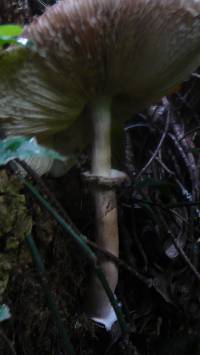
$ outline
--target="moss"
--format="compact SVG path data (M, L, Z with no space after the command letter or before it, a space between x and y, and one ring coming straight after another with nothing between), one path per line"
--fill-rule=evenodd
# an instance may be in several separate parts
M15 176L10 177L5 170L1 170L0 173L0 281L0 301L6 288L11 274L13 269L16 265L18 261L19 249L25 238L30 233L32 226L32 219L29 213L28 209L26 205L26 200L22 190L22 186Z
M0 257L0 299L6 288L8 284L10 274L12 267L12 263L10 257L7 255L5 254L4 256L1 252Z

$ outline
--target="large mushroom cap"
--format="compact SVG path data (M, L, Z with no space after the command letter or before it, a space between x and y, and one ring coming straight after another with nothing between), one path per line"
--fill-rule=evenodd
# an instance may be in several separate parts
M24 36L33 41L36 49L17 48L0 53L0 118L1 126L6 129L9 134L19 134L44 135L67 129L84 117L82 113L86 105L99 95L109 95L112 99L113 118L118 116L126 118L128 113L142 108L166 94L178 83L185 79L198 64L200 60L200 0L61 0L55 5L47 9L45 13L25 29Z

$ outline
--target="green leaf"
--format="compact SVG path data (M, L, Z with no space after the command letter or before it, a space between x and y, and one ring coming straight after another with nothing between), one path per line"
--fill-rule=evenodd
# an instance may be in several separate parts
M7 319L11 318L11 315L9 307L5 304L1 304L3 305L0 305L0 322L7 320Z
M0 35L0 47L4 46L6 44L16 44L17 42L17 40L11 37L1 37Z
M17 25L1 25L0 28L0 37L17 37L21 35L23 31L23 28L21 26Z
M4 46L3 45L8 43L9 44L13 44L17 43L17 37L18 37L22 34L23 30L24 29L20 26L18 25L0 25L0 46Z
M55 151L51 149L46 148L38 144L36 138L33 137L31 138L23 136L16 136L14 137L9 137L0 141L0 165L4 165L8 163L10 161L17 158L21 160L24 160L34 156L41 157L48 157L59 160L64 161L65 159L66 158Z

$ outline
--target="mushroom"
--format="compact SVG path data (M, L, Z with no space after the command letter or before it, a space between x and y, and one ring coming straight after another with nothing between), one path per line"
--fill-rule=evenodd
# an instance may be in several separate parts
M1 126L9 134L21 134L36 135L41 143L52 146L57 141L57 149L66 154L78 153L90 142L92 146L92 163L91 172L86 174L86 178L93 184L93 191L96 213L96 241L106 249L118 257L118 242L117 209L115 187L124 177L122 173L111 169L111 139L115 139L122 130L122 122L130 117L130 114L147 106L173 90L176 85L184 80L200 62L200 0L62 0L50 8L25 29L24 36L33 42L35 48L14 48L0 54L0 116ZM115 319L115 314L99 282L93 275L88 293L87 313L90 317L110 328ZM102 259L101 264L112 291L115 292L118 279L118 270L112 262Z

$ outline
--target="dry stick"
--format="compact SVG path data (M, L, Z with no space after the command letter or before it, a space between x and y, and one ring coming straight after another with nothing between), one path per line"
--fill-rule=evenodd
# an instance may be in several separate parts
M168 234L169 234L172 240L172 241L176 248L179 252L183 259L186 263L195 276L197 277L198 281L200 281L200 274L196 268L192 263L182 248L177 242L176 239L171 231L168 230Z
M199 181L198 171L195 160L192 153L191 152L188 147L188 145L185 139L182 138L182 133L180 130L180 125L177 124L176 119L174 115L172 115L172 126L174 133L175 136L178 143L182 148L189 163L188 168L192 184L193 190L193 191L197 189L198 187L198 179ZM181 137L181 142L180 140Z
M139 280L145 284L149 287L151 286L152 280L151 278L148 278L136 270L130 265L121 259L117 257L111 253L100 247L95 243L89 240L86 240L87 244L89 245L96 250L96 251L112 261L117 265L122 267L128 271L132 274Z
M188 266L197 278L199 282L200 280L200 274L196 268L192 263L180 245L179 246L177 242L172 232L171 232L166 224L162 219L163 225L164 223L165 228L167 231L172 240L172 241L176 248L179 252L182 257ZM152 203L150 203L147 201L137 201L144 204L146 204L144 203L156 206L155 205L152 201ZM164 207L160 205L160 207L165 210L168 209ZM170 209L169 210L170 212L174 212Z
M1 329L0 332L0 337L2 337L5 343L6 343L10 350L12 354L13 355L17 355L13 346L11 343L11 342L8 338Z
M195 127L195 128L188 131L182 136L178 139L178 142L180 142L188 136L192 134L193 133L197 133L195 132L200 130L200 126L199 126Z
M197 194L198 189L199 185L199 169L197 169L197 166L193 155L189 149L188 146L186 139L182 139L180 143L178 141L178 143L182 148L184 152L188 162L188 172L189 172L192 185L192 196L191 200L194 201ZM175 115L172 118L172 126L176 140L179 141L179 140L182 135L181 128L180 130L180 125L177 124ZM195 221L191 220L190 227L190 233L193 239L194 239L194 222Z
M176 176L176 174L166 166L166 164L158 157L156 157L156 160L169 175L173 176L178 185L180 186L181 183L180 182ZM178 214L178 212L173 210L174 209L169 209L170 213L172 213L179 219L186 224L190 224L189 223L185 218Z
M190 170L191 170L190 167L190 162L183 148L178 141L178 139L174 134L170 133L168 133L168 136L172 141L179 152L188 170L190 175L191 181L193 181L193 177Z
M163 205L159 203L153 202L148 200L136 198L134 196L134 201L135 201L139 204L146 204L150 206L158 207L166 211L168 211L173 214L186 224L189 225L189 223L186 219L181 216L175 211L174 212L173 208L185 207L188 207L193 206L200 205L200 202L196 203L189 202L185 203L177 203L172 205L172 204L166 207Z
M171 238L173 243L186 263L197 278L200 282L200 274L193 264L192 264L190 260L184 251L181 247L177 242L176 239L171 231L168 230L168 232ZM168 172L169 173L175 176L175 174L165 166L163 162L157 157L156 157L158 150L158 146L154 154L151 158L150 160L142 170L138 176L142 176L140 175L145 171L152 161L152 158L157 160ZM184 136L176 140L175 140L174 136L170 134L170 136L174 141L176 145L184 138ZM185 152L183 152L182 147L179 147L179 151L181 148L181 152L184 156L186 164L189 168L189 166L187 163L187 159L185 155ZM191 130L190 133L192 133ZM172 209L171 212L173 212ZM166 125L167 127L167 122Z
M166 166L166 164L158 157L154 158L157 160L155 161L159 161L158 162L162 167L168 174L173 176L174 178L176 176L174 172Z
M155 159L158 154L165 139L167 135L169 127L170 120L170 116L171 112L168 106L167 111L167 117L166 122L163 133L162 134L160 141L153 154L145 166L144 166L136 177L136 179L137 181L148 168L152 163L154 159Z
M195 78L200 79L200 74L196 73L192 73L191 76Z
M164 170L165 169L168 174L172 175L175 179L175 180L179 186L181 190L181 191L183 195L183 188L189 195L189 192L187 190L182 184L176 176L176 174L166 166L164 162L158 157L156 157L156 159L161 166L162 166ZM178 214L177 212L169 209L172 213L176 214L178 218L182 220L184 222L188 224L189 222L186 221L186 219L179 215ZM195 201L194 203L193 201L192 205L196 205ZM188 206L188 202L185 206L187 207ZM197 211L196 211L197 213L199 212Z
M32 235L28 235L26 238L27 244L30 250L31 255L36 267L39 278L40 283L44 293L48 307L51 312L56 325L63 343L64 348L67 354L74 355L75 355L75 353L74 349L67 332L66 331L64 324L57 305L53 298L50 290L48 285L48 281L46 275L47 273L41 257L38 250Z
M163 217L162 219L162 223L169 236L171 237L172 241L176 248L179 252L183 259L194 274L197 278L199 282L200 280L200 274L196 268L192 263L182 248L177 242L177 241L172 232L169 228L166 222L165 221Z
M172 241L176 248L179 252L181 256L188 266L195 276L197 277L198 281L200 281L200 274L196 268L192 263L182 248L177 242L177 241L174 235L163 218L162 219L162 223L169 236L171 237ZM178 237L177 239L179 239L179 235Z

